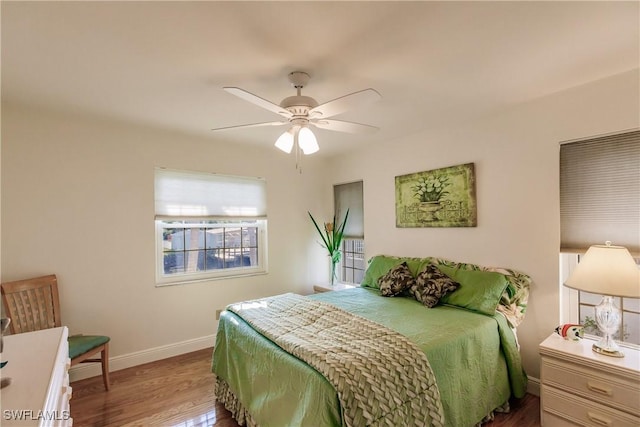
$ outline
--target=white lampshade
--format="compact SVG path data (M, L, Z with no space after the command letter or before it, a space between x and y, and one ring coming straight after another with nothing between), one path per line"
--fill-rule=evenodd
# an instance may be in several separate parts
M298 133L298 145L305 155L308 155L317 152L319 148L316 138L312 131L307 127L302 127Z
M293 128L291 128L282 134L275 142L275 146L281 150L287 153L291 153L294 142Z
M582 258L576 268L565 282L565 286L587 292L605 295L635 298L640 298L640 271L626 247L606 245L592 245Z

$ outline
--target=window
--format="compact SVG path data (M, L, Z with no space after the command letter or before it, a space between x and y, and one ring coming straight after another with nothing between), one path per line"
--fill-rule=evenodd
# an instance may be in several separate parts
M616 245L625 246L637 258L640 254L640 131L633 131L610 135L562 144L560 148L560 195L561 229L560 270L561 322L584 324L587 334L599 335L594 320L594 306L598 304L602 296L566 288L563 284L579 261L581 253L593 244L602 244L608 240ZM622 325L615 338L619 341L640 345L640 298L613 298L622 312Z
M366 267L364 248L363 203L363 181L337 185L334 186L334 201L336 220L342 221L348 208L349 216L344 233L344 239L342 243L342 256L339 268L340 274L339 281L347 283L361 283Z
M158 285L171 284L191 281L257 274L266 272L266 232L267 228L265 183L262 179L160 169L156 169L155 177L156 223L156 281Z
M342 243L342 252L340 280L346 283L361 283L363 279L366 266L364 251L364 239L357 239L345 238Z

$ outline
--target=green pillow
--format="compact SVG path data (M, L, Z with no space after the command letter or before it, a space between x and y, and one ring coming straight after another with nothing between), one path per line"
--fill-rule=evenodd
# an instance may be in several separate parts
M506 288L508 283L504 275L496 272L459 269L443 265L437 265L438 269L460 284L460 287L455 291L446 295L441 298L442 303L459 307L489 315L494 315L501 298L502 294Z
M362 281L360 285L364 287L379 289L378 280L392 269L403 262L406 262L414 278L421 271L429 264L431 258L421 258L399 257L384 255L376 255L370 259Z
M402 262L406 262L414 278L431 263L431 258L402 258Z
M367 287L379 289L378 279L383 276L394 267L401 264L402 262L399 258L382 255L378 255L370 259L369 264L365 272L361 285L363 287Z

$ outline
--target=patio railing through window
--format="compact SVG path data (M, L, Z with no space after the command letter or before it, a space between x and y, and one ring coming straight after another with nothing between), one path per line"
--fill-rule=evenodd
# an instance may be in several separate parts
M343 242L342 249L341 274L340 281L347 283L354 283L358 284L362 281L366 267L366 263L364 253L364 239L345 239Z

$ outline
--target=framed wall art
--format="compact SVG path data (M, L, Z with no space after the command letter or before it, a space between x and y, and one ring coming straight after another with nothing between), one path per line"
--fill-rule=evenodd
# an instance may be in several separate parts
M396 227L404 228L411 227L477 227L477 215L475 185L475 175L474 162L460 165L409 174L395 177Z

